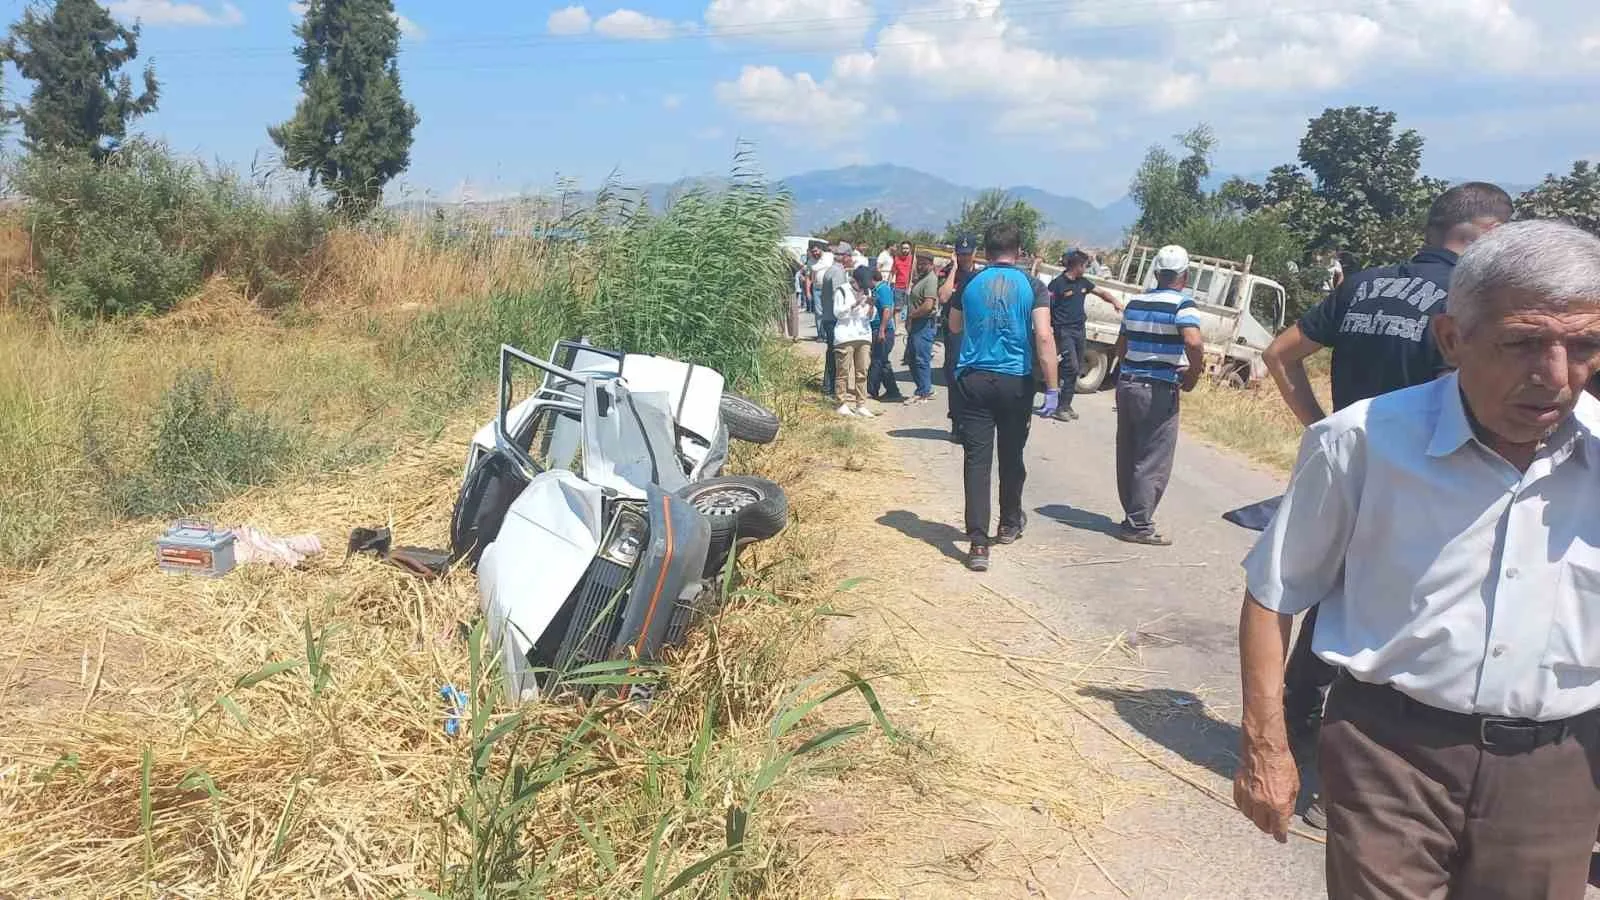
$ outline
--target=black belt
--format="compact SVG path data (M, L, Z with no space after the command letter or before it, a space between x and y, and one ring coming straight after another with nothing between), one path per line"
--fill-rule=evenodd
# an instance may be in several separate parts
M1542 746L1560 742L1577 729L1592 723L1600 711L1590 711L1560 720L1538 721L1524 718L1462 713L1437 708L1413 699L1390 685L1376 685L1360 681L1341 670L1333 689L1348 699L1354 699L1371 707L1378 707L1453 734L1484 749L1505 753L1529 752Z
M1175 382L1152 376L1140 374L1124 373L1119 373L1118 380L1126 382L1139 382L1170 387L1176 389L1180 386Z

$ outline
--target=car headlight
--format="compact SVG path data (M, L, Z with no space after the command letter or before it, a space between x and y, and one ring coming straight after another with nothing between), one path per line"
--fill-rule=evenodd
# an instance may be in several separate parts
M606 559L622 566L631 568L638 560L647 540L648 524L643 515L630 509L623 509L618 511L609 535L602 550L602 556Z

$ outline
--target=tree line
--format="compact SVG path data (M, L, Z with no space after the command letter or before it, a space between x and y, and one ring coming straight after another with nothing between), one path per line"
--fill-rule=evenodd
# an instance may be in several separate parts
M959 216L948 221L942 234L926 229L907 230L895 226L875 208L869 208L822 231L822 236L829 241L849 241L876 249L892 243L909 242L917 246L954 243L958 236L965 234L981 238L988 226L1001 222L1008 222L1017 226L1022 236L1024 249L1031 253L1041 252L1040 234L1046 220L1038 209L1000 189L987 189L963 203Z
M407 167L418 114L403 97L397 63L399 28L391 0L309 0L296 30L301 97L292 117L267 129L287 168L303 173L311 187L326 190L331 207L347 215L363 216L379 205L385 185ZM0 45L0 59L11 62L32 88L27 102L5 105L4 121L20 123L27 153L54 156L83 156L102 162L127 140L129 125L158 107L161 86L153 66L145 64L137 85L126 69L137 61L140 24L123 25L97 0L56 0L27 8Z
M1274 167L1260 183L1233 176L1214 191L1204 189L1216 143L1213 131L1203 123L1175 138L1183 156L1157 144L1148 150L1129 188L1141 211L1133 230L1146 243L1178 243L1197 253L1240 260L1251 254L1255 270L1286 284L1294 313L1321 298L1327 260L1335 253L1349 254L1363 268L1406 260L1421 245L1428 206L1449 185L1420 173L1425 139L1414 129L1398 130L1396 114L1374 107L1330 108L1308 122L1295 161ZM1562 218L1600 234L1600 170L1580 160L1566 176L1551 175L1516 199L1518 217Z

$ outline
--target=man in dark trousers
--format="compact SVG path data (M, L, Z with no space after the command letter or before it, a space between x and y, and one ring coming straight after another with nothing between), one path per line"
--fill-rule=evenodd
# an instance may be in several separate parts
M951 442L961 443L960 393L955 389L957 361L960 355L961 335L949 328L949 305L953 297L976 274L975 263L976 240L972 235L958 235L954 250L955 262L950 268L939 290L939 300L944 306L944 317L945 321L943 371L947 388L948 416L951 421Z
M1121 361L1116 390L1117 427L1115 452L1118 493L1126 516L1114 536L1127 542L1155 546L1168 546L1172 541L1155 529L1154 514L1169 481L1178 439L1180 392L1192 391L1205 367L1201 323L1194 301L1183 292L1188 283L1189 257L1183 246L1169 245L1158 249L1151 266L1156 285L1153 290L1128 300L1115 352Z
M1262 356L1289 408L1307 428L1326 416L1308 378L1303 360L1325 347L1332 347L1331 378L1334 413L1359 401L1429 381L1447 369L1428 324L1445 309L1447 292L1458 255L1477 239L1511 218L1511 198L1499 186L1471 181L1449 189L1431 204L1423 246L1408 263L1346 273L1337 289L1276 338ZM1335 675L1333 668L1319 659L1311 651L1318 607L1312 606L1306 613L1286 668L1284 701L1288 729L1297 746L1313 747L1322 716L1323 694ZM1314 799L1306 815L1308 824L1322 828L1324 819L1320 804Z
M832 251L833 264L822 275L819 292L820 299L817 309L817 328L825 344L825 356L822 386L824 397L830 404L836 402L836 372L834 332L836 317L833 305L835 293L840 287L848 287L851 275L849 267L853 254L853 247L848 242L840 242Z
M1118 312L1122 312L1122 305L1110 291L1097 286L1084 275L1090 256L1080 250L1072 250L1062 256L1060 263L1064 270L1048 284L1051 306L1051 320L1059 355L1058 378L1063 391L1062 402L1053 417L1060 421L1071 421L1078 418L1072 407L1076 382L1083 366L1086 347L1086 295L1092 294L1107 302Z
M1000 515L996 543L1009 544L1021 537L1025 523L1021 497L1026 474L1023 455L1033 409L1035 371L1042 367L1047 389L1042 415L1054 413L1060 393L1052 361L1056 354L1047 296L1038 281L1015 265L1021 250L1021 233L1014 224L997 223L985 231L986 267L954 291L949 303L948 328L959 338L960 348L952 394L960 394L958 427L964 450L965 527L970 543L968 568L982 572L989 568L990 474L998 447Z

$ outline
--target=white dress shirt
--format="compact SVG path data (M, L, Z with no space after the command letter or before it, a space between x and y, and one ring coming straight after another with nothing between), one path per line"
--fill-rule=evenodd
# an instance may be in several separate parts
M1321 602L1312 647L1320 657L1362 681L1391 685L1423 704L1452 711L1554 720L1600 707L1600 432L1600 403L1585 393L1573 413L1540 448L1524 474L1477 440L1466 414L1455 375L1352 405L1307 429L1291 484L1275 517L1244 561L1249 591L1263 607L1294 614Z

